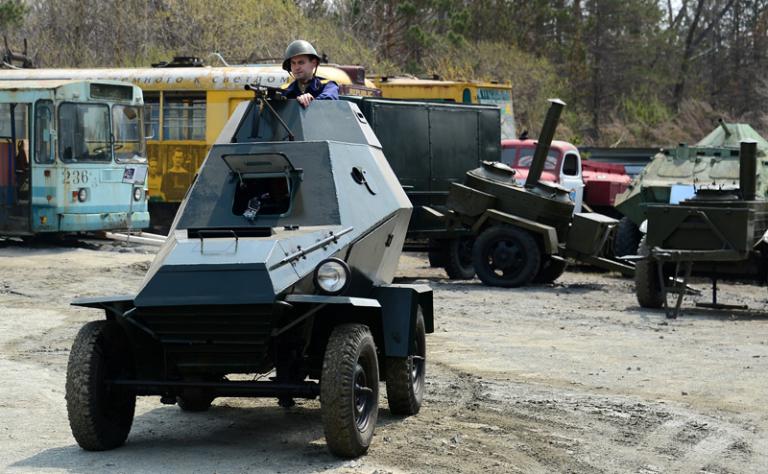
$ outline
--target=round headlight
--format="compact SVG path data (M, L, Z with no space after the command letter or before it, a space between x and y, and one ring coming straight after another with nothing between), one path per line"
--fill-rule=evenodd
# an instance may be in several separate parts
M350 281L350 270L346 262L337 258L331 258L323 261L317 266L314 275L314 281L317 287L323 292L327 294L338 294L345 290Z
M142 196L142 189L138 187L136 188L134 188L133 195L134 202L135 201L140 201Z
M88 194L88 193L86 188L80 188L78 192L78 199L80 202L84 202L87 200Z

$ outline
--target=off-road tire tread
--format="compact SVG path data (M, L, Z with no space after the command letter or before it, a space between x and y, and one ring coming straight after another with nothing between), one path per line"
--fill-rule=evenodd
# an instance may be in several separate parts
M643 236L637 225L627 217L623 216L620 220L616 230L616 234L614 238L613 249L615 257L621 257L627 255L633 255L637 254L638 248L641 240Z
M374 361L372 374L367 374L374 381L375 399L378 403L378 382L379 378L375 344L369 328L361 324L345 324L335 327L329 338L323 363L321 382L321 415L323 422L326 440L329 450L338 457L354 458L366 453L371 443L378 414L378 405L374 408L367 433L359 433L354 418L353 398L354 394L353 381L354 367L360 354L367 350L371 351Z
M513 226L501 225L495 225L484 230L477 238L473 247L473 262L478 278L486 285L510 288L523 286L531 282L538 272L541 262L541 251L538 244L531 234L526 231ZM498 236L498 234L517 234L521 240L525 253L530 257L525 268L519 274L517 278L511 279L501 278L488 268L487 263L483 261L482 252L487 244Z
M662 307L664 303L663 296L658 280L657 267L658 263L647 259L636 261L635 270L635 287L637 300L641 307L646 308L658 309Z
M567 267L567 261L548 259L542 262L539 271L532 281L534 283L543 284L552 283L558 279L565 271Z
M77 334L69 357L66 381L66 399L69 422L73 435L80 446L87 451L100 451L112 449L124 444L130 430L135 410L135 395L123 414L126 418L121 426L103 418L98 413L97 403L91 396L97 388L94 372L98 370L101 344L116 342L114 337L123 337L121 328L112 322L101 320L86 323Z
M407 358L391 357L386 358L386 388L389 408L391 413L395 415L408 416L414 415L419 412L422 402L425 389L424 381L422 379L421 389L421 393L416 393L413 388L413 384L411 378L411 370L409 366ZM419 308L416 324L416 337L425 338L425 325L423 315ZM426 374L422 372L422 378Z

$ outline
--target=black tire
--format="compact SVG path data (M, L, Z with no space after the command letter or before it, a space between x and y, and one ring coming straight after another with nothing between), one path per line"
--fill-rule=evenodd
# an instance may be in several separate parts
M659 263L648 257L650 253L645 243L645 236L641 240L637 250L638 254L646 257L645 259L637 261L635 267L635 287L637 300L641 307L658 309L664 306L664 296L660 284L658 273L658 267Z
M367 451L371 443L378 415L379 374L375 343L368 327L361 324L346 324L335 327L329 338L324 358L321 379L321 411L327 445L333 455L349 458L358 457Z
M472 250L474 242L474 237L461 237L463 238L451 239L446 242L445 261L444 268L449 279L460 280L466 280L474 278L475 274L472 258Z
M637 253L640 242L643 235L638 226L627 217L625 216L620 219L614 238L613 247L613 252L616 257L621 257L627 255L636 255Z
M209 409L215 397L203 389L187 389L180 395L176 397L177 403L181 410L189 412L203 412Z
M444 241L436 240L431 239L429 242L428 259L430 267L435 268L441 268L445 266L446 262L445 243Z
M133 373L130 347L124 331L116 323L109 321L93 321L84 325L76 336L69 358L66 381L66 399L69 422L74 438L83 449L91 451L101 451L115 448L124 444L131 427L134 416L136 395L128 389L107 385L106 380L122 377L131 377Z
M551 283L558 279L564 272L567 266L566 260L554 259L548 257L541 263L539 271L531 282L541 284Z
M388 357L386 361L386 387L389 407L392 414L408 416L417 414L420 409L425 391L426 353L425 323L421 309L419 307L416 322L414 336L411 341L411 356L402 358Z
M537 243L534 238L529 232L515 227L496 225L488 228L477 237L473 250L473 263L478 276L487 285L503 287L518 287L530 283L537 274L539 270L541 259L541 252Z

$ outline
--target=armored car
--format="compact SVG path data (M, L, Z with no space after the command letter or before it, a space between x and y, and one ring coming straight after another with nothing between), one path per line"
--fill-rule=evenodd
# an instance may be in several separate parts
M292 406L294 398L319 398L329 451L344 457L357 457L368 450L377 420L380 380L385 382L391 412L409 416L419 411L424 393L425 361L425 334L433 331L432 294L428 286L392 284L412 207L383 154L377 138L355 104L343 101L317 101L304 110L295 100L279 101L256 89L256 100L240 104L208 155L180 207L168 237L135 295L77 300L72 304L106 310L106 320L87 323L76 337L68 364L66 395L70 423L75 440L86 450L106 450L124 444L132 423L136 396L160 396L163 403L179 405L183 411L207 410L216 396L276 397L282 406Z

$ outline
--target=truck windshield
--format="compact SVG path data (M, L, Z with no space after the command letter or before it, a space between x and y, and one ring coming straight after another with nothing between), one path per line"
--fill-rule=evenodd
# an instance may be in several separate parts
M59 129L60 143L59 147L60 159L65 162L111 162L111 152L109 120L109 107L105 104L94 104L64 103L59 108Z
M142 162L146 161L145 145L143 134L143 111L141 107L126 105L114 105L112 111L112 116L114 140L115 158L117 162Z
M516 165L514 166L521 168L530 168L532 161L535 149L530 148L520 150L520 156ZM560 157L560 153L551 151L547 154L547 158L544 166L544 170L552 171L556 170L558 161Z

